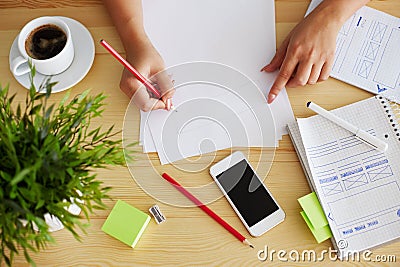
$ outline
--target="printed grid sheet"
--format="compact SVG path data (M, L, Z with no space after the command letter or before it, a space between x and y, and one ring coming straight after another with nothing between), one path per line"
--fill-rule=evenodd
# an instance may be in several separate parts
M332 69L331 76L335 78L376 94L383 93L388 99L394 99L400 97L400 53L398 46L400 39L400 19L365 5L352 15L344 24L341 28L337 36L335 58ZM312 0L308 9L306 15L319 5L324 0Z

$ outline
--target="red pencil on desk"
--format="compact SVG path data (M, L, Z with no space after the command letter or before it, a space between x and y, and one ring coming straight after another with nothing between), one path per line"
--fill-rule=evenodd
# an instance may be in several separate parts
M249 246L254 249L254 247L247 239L231 226L205 205L198 199L183 187L176 181L170 176L166 173L162 173L162 177L169 182L178 190L190 200L200 208L212 218L221 225L233 235L240 241L244 244Z
M144 85L151 91L160 99L161 95L159 91L154 87L150 81L149 81L142 75L128 62L110 45L104 40L102 39L99 43L105 48L126 68ZM168 99L166 101L168 111L170 109L171 105L171 101L172 100Z

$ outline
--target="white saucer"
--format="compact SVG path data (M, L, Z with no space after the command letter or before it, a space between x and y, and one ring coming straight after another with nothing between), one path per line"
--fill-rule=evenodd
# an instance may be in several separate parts
M53 88L52 92L54 93L63 91L72 87L82 80L86 75L92 66L95 54L95 48L93 39L87 28L79 22L73 19L65 17L58 17L68 24L70 28L75 51L74 60L68 69L63 72L52 77L52 82L59 82ZM24 87L28 89L30 86L29 73L24 75L18 76L14 75L15 79ZM18 48L17 41L18 37L17 35L11 47L9 57L9 62L14 58L20 54ZM37 72L34 78L34 83L37 89L47 76Z

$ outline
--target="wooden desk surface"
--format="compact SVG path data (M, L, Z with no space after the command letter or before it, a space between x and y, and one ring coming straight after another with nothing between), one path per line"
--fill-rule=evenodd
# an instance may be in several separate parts
M235 266L271 264L269 260L261 263L257 258L257 252L267 244L269 249L290 251L294 249L301 251L311 249L319 252L331 246L330 240L317 244L300 216L300 207L297 202L297 198L310 192L309 188L297 157L288 136L284 136L276 152L274 161L269 174L265 182L285 211L286 217L285 221L262 237L250 239L257 247L253 250L246 248L197 208L181 208L160 203L147 194L134 182L126 166L98 172L98 176L106 185L114 188L111 194L115 200L106 202L111 207L116 199L122 199L144 211L157 202L167 217L167 223L159 225L152 221L134 250L103 233L100 229L110 210L98 211L91 218L87 236L83 235L83 242L77 242L67 230L54 233L57 242L33 257L38 266L83 266L186 265L212 265L216 266L229 265ZM24 24L33 18L45 15L59 15L73 18L83 23L91 32L96 44L96 55L93 66L88 75L76 86L71 90L73 95L92 87L92 93L103 92L109 96L107 100L108 104L102 120L96 122L107 126L115 123L117 129L121 129L128 100L120 91L118 87L122 67L99 46L99 39L104 38L114 45L118 51L123 52L122 45L107 13L100 0L90 0L74 1L70 0L34 1L0 1L0 81L3 85L9 82L12 91L18 93L18 99L24 99L26 90L19 85L9 71L8 56L12 42ZM330 78L327 82L311 86L287 89L296 116L303 118L312 114L304 105L309 98L330 109L339 107L372 96L364 91ZM280 44L286 35L302 17L310 1L302 0L276 0L277 43ZM169 172L176 175L183 184L209 183L211 179L206 170L194 176L169 167L159 167L155 153L149 156L156 170ZM249 236L225 199L221 198L209 206L241 232ZM379 1L375 0L368 5L396 16L400 17L400 1L394 0ZM374 255L395 255L400 262L400 241L374 250ZM146 167L141 156L134 168L146 174ZM15 266L27 266L21 254L15 260ZM134 119L137 123L136 134L139 130L139 113L135 110ZM173 197L180 197L179 193L172 188L168 193ZM54 100L62 99L64 92L53 95ZM323 264L333 266L338 264L327 259ZM289 265L276 259L272 264L279 265ZM227 152L218 152L218 158L227 155ZM356 263L345 263L349 265L361 265ZM365 265L374 265L364 262Z

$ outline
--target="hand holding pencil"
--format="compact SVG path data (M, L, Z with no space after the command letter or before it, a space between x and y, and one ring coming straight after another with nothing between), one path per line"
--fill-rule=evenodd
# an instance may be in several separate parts
M120 84L121 89L129 98L133 98L134 103L143 111L148 111L158 109L162 109L171 110L172 106L171 98L175 91L171 80L164 69L164 64L159 54L151 44L144 45L136 48L134 51L127 52L127 61L121 56L105 41L101 39L101 43L125 68L123 72ZM129 62L129 61L134 62L135 66L134 68Z

